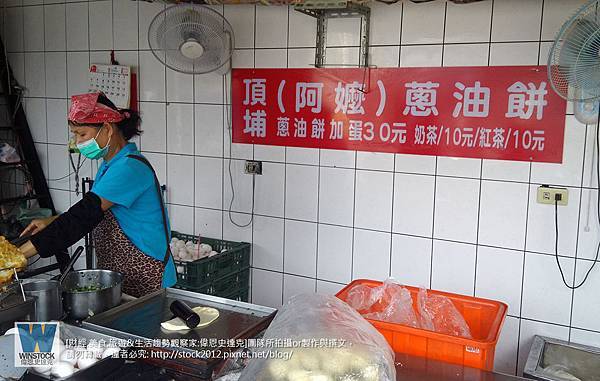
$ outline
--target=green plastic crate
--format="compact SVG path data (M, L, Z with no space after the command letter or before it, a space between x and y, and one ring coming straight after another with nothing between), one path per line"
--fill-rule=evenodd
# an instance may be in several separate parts
M230 274L206 284L197 287L185 286L178 284L176 287L190 291L211 295L223 297L230 299L240 300L244 297L247 302L250 285L250 269L247 268L240 271Z
M249 302L249 289L247 288L245 289L241 289L227 296L223 296L227 299L244 302Z
M177 272L177 285L184 289L197 290L205 287L213 282L226 276L240 271L250 267L250 244L243 242L237 242L201 237L201 243L209 244L218 254L209 258L204 258L191 262L175 260L175 264ZM173 231L171 236L181 240L190 241L197 243L198 237ZM222 249L227 251L221 253Z

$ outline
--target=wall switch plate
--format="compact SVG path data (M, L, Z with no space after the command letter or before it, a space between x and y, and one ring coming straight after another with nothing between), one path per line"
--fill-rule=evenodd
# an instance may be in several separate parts
M248 174L262 175L262 162L260 161L255 161L247 160L245 162L244 171L247 175Z
M568 203L568 189L564 188L557 188L551 187L543 185L538 188L537 197L537 202L541 204L546 204L555 205L555 196L558 194L562 198L558 201L558 205L562 206L566 206Z

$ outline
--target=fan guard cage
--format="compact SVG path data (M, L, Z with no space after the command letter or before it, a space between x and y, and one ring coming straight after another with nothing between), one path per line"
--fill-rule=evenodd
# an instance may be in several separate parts
M551 49L548 60L548 76L554 90L563 98L572 101L590 101L600 98L600 0L592 0L585 5L563 25Z
M157 59L168 67L179 72L191 74L201 74L217 70L227 64L231 58L234 45L233 30L228 21L216 11L204 5L190 4L179 4L168 7L155 16L150 25L148 32L148 42L152 52ZM199 43L204 50L199 58L187 58L181 51L182 45L190 41Z

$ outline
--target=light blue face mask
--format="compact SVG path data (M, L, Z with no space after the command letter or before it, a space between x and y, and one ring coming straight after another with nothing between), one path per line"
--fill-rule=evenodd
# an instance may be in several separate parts
M104 148L100 147L96 139L103 127L101 127L96 136L96 137L89 140L83 143L77 144L77 148L82 155L90 159L95 160L105 157L109 150L110 144L110 136L108 142Z

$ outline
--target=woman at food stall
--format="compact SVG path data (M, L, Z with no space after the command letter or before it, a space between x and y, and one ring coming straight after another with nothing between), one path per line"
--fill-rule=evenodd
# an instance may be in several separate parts
M93 236L98 268L120 272L124 275L123 292L133 296L141 296L164 287L170 287L176 283L175 268L169 246L170 228L158 181L152 167L130 140L141 133L139 116L135 111L118 109L103 93L91 93L73 96L68 116L68 123L80 153L91 160L104 159L98 170L91 191L86 193L82 199L61 215L47 219L35 220L24 230L22 235L34 234L21 248L27 258L37 254L44 258L69 247L91 232Z

